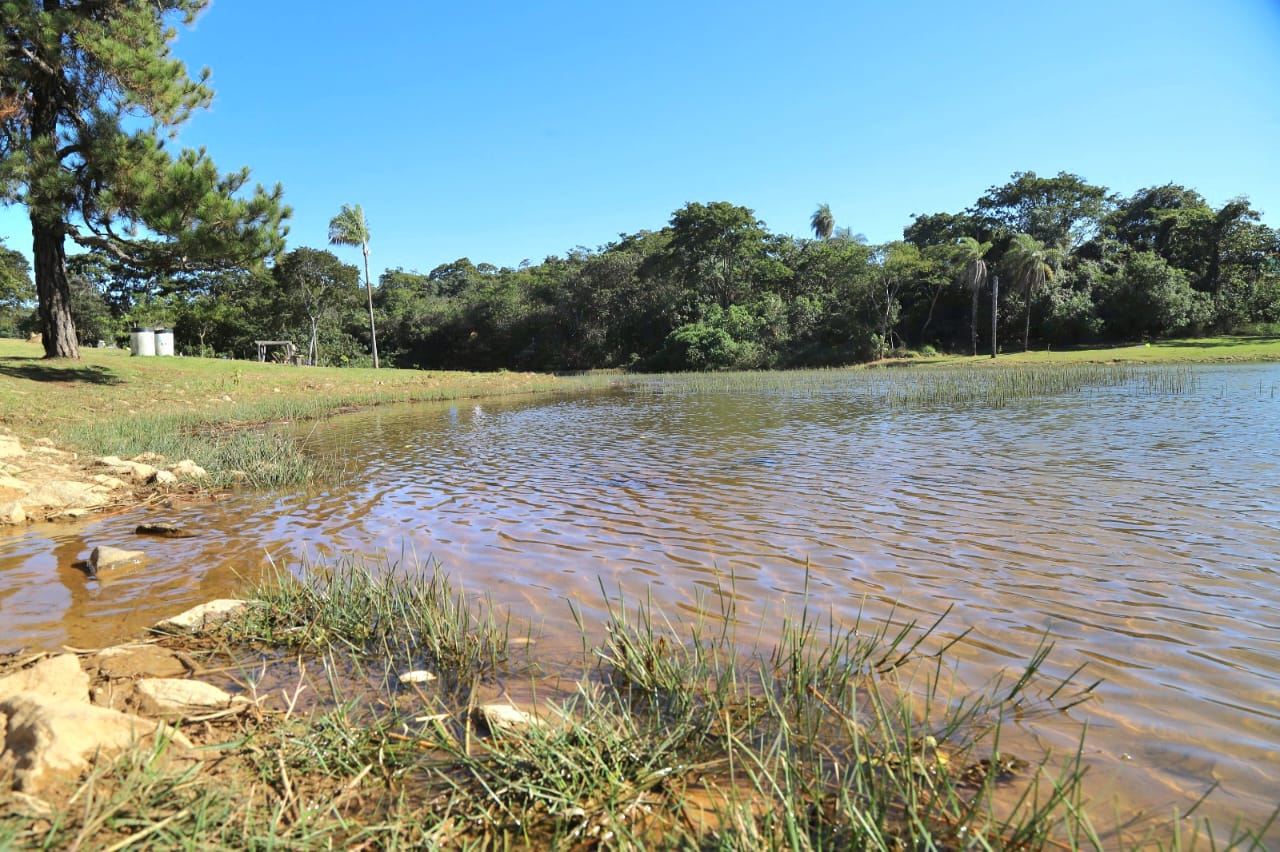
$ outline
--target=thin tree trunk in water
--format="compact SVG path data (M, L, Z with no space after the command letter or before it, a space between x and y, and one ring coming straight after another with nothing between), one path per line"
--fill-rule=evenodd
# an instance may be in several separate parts
M71 313L71 295L66 273L64 239L60 224L39 222L33 216L32 221L34 267L38 301L38 309L46 358L64 358L79 359L77 337Z
M991 323L991 356L993 360L997 357L998 345L998 338L997 331L999 280L998 275L993 275L992 280Z

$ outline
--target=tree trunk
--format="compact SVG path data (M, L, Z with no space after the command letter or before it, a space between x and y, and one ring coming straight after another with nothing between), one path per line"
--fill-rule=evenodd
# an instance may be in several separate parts
M1029 351L1029 335L1031 312L1032 290L1032 284L1029 278L1024 288L1025 312L1024 337L1024 352Z
M927 330L932 320L936 305L942 291L942 287L940 286L935 290L930 303L928 312L920 331L920 346L925 345L926 341Z
M64 358L79 359L78 343L71 311L71 295L66 273L64 239L60 223L39 222L33 215L32 221L34 268L38 301L38 309L46 358Z
M371 346L374 368L379 369L379 363L373 305L371 283L368 264L369 250L367 244L363 246L365 270L365 281L367 293L371 338Z
M42 184L57 184L56 179L46 178L42 181L32 178L35 188L28 186L28 206L32 228L34 269L40 322L46 358L79 358L78 344L71 312L71 295L66 273L65 252L66 217L70 202L65 193L55 188L50 194ZM56 153L60 146L58 131L58 108L62 79L56 71L38 73L31 84L29 111L32 167L39 176L45 168L56 170L60 167ZM60 8L62 0L42 0L45 12L54 12Z
M971 322L971 342L972 354L975 358L978 353L978 337L977 320L979 308L979 286L972 286L972 293Z
M998 275L992 275L991 325L991 356L993 360L997 357L998 345L997 323L998 315L998 307L999 281Z
M309 366L319 366L318 343L318 317L314 316L309 316L310 328L310 334L307 359Z

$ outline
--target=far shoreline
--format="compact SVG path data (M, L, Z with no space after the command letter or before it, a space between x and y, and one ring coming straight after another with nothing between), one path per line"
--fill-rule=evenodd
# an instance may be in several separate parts
M124 510L158 498L198 500L235 487L298 487L319 473L295 443L282 437L281 424L312 421L384 404L587 392L627 381L631 374L601 371L571 376L528 373L305 367L245 361L183 357L131 357L125 349L84 349L80 361L45 360L38 342L0 338L0 432L13 452L0 462L0 526ZM1045 350L977 356L913 352L836 370L992 368L1084 365L1177 366L1280 362L1280 337L1245 336L1159 341L1093 349ZM208 477L165 485L142 481L103 486L102 457L175 464L188 459L208 471ZM59 482L96 492L81 502L32 507L26 495Z

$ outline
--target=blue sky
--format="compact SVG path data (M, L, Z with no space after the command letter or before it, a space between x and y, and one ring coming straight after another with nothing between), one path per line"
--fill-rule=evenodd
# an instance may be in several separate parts
M660 228L685 202L723 200L750 207L775 232L802 235L818 202L829 202L838 223L879 242L900 238L912 214L960 210L1017 170L1070 171L1122 194L1173 180L1198 190L1214 205L1247 194L1270 225L1280 225L1280 3L1275 0L1075 0L1069 3L989 2L978 13L941 2L820 2L788 5L745 0L624 3L395 0L367 4L324 0L216 0L191 30L181 30L174 50L194 68L212 67L216 101L183 131L182 145L204 145L222 169L248 165L261 183L281 182L294 213L288 245L325 247L328 221L344 203L362 203L370 224L373 274L397 266L424 272L460 256L504 266L610 242L621 233ZM0 211L0 233L14 249L30 249L23 210ZM355 263L359 250L337 248L339 255Z

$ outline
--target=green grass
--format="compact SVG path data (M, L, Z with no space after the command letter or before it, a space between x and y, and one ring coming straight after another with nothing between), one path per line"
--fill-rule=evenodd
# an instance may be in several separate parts
M317 656L336 648L353 661L379 660L385 675L426 668L439 676L450 691L465 691L476 680L493 677L508 662L508 623L498 620L492 606L469 602L463 590L455 590L450 578L433 561L424 566L385 565L376 570L359 559L334 570L319 566L304 568L305 581L294 581L291 575L278 571L251 592L250 597L259 603L234 624L233 641L294 649Z
M1219 831L1199 820L1191 833L1175 818L1128 839L1097 835L1088 813L1106 802L1091 802L1082 760L1086 740L1068 754L1010 754L1000 734L1013 718L1062 713L1089 698L1095 685L1076 673L1057 681L1041 672L1051 646L1043 645L1025 665L979 690L957 691L946 658L957 639L940 642L936 623L833 624L808 608L785 614L779 644L764 649L739 631L732 607L678 627L651 607L602 589L610 609L602 642L588 640L593 626L583 625L583 658L557 681L509 660L510 628L484 601L457 591L436 565L392 571L347 564L308 570L300 580L283 573L257 591L257 604L195 652L209 663L232 658L254 712L224 722L202 765L174 763L155 749L140 749L113 764L100 764L69 798L37 815L27 803L0 792L0 848L166 848L723 849L941 849L1260 848L1267 826ZM534 724L490 731L477 713L483 685L522 677L530 681L524 708L538 717ZM393 675L404 665L439 670L446 685L403 684Z
M1280 335L1240 335L1172 340L1158 340L1145 343L1098 347L1074 347L1060 350L1052 348L1027 352L1001 352L996 359L991 359L989 352L975 357L954 355L923 356L908 360L912 363L947 365L974 363L992 366L1003 364L1034 365L1088 363L1170 364L1250 362L1280 361Z
M122 349L84 349L80 362L43 360L40 346L23 341L0 340L0 424L24 439L50 438L60 445L92 456L115 455L126 459L150 451L174 461L190 457L213 475L210 487L221 487L243 482L256 487L296 487L317 476L336 471L338 465L306 455L304 445L284 426L300 421L319 419L337 412L379 404L574 390L575 382L537 374L319 368L305 368L266 363L193 358L134 358Z

